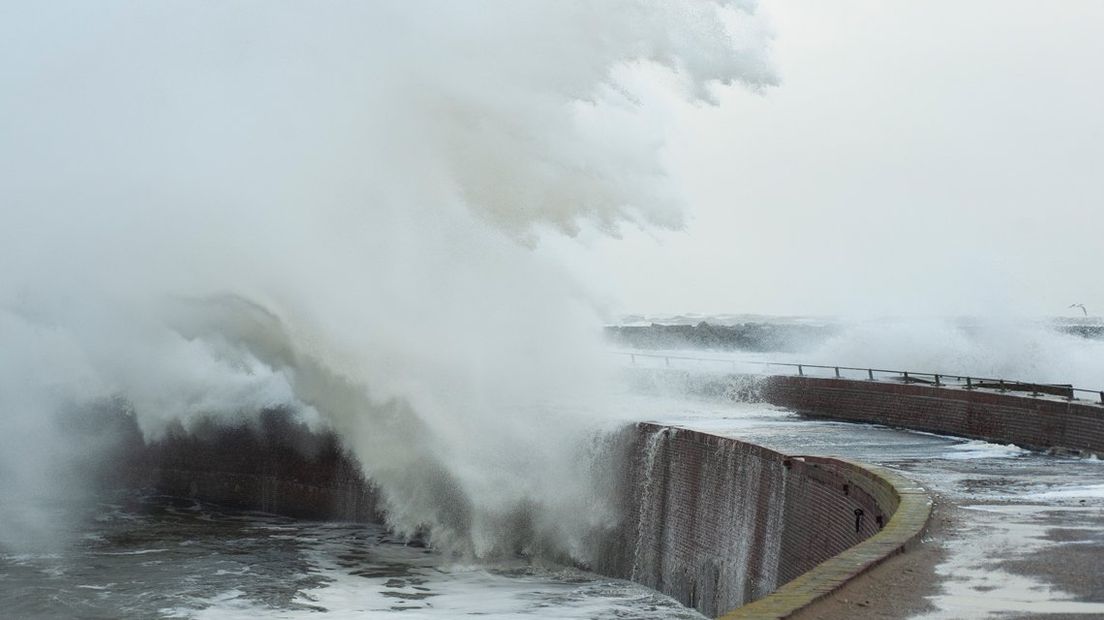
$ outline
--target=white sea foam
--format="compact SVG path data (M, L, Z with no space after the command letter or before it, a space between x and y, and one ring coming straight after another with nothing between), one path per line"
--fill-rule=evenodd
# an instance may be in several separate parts
M1104 499L1104 484L1073 484L1075 485L1063 486L1028 495L1029 498L1043 500L1086 499Z
M428 554L420 549L393 544L374 545L354 555L360 559L350 564L339 559L354 552L342 526L322 526L316 528L317 542L305 548L312 576L322 578L322 585L300 591L290 607L272 608L250 597L243 589L231 588L211 597L194 599L190 604L163 610L167 617L245 620L262 616L290 620L317 618L361 618L393 613L412 618L448 618L474 614L482 618L503 619L523 616L541 618L702 618L699 614L662 595L632 582L604 578L572 569L535 567L520 561L482 565L451 563L436 554Z
M998 560L1015 560L1041 551L1053 543L1046 539L1051 525L1036 518L1041 513L1052 513L1056 508L1045 506L1004 504L964 506L971 514L963 523L956 537L969 539L969 544L946 545L947 555L935 570L943 578L940 594L929 598L937 609L914 617L918 619L933 620L998 616L1008 614L1073 614L1098 615L1104 612L1104 603L1072 600L1076 597L1032 575L1014 573L1002 569Z
M1029 451L1013 444L1002 445L978 440L971 440L949 446L949 450L941 456L946 459L955 460L987 459L1000 458L1011 458L1031 453Z

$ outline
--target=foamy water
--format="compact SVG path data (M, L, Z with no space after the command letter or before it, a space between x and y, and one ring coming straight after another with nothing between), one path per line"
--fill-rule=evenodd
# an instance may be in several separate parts
M485 618L701 618L669 598L631 582L609 579L571 568L534 565L522 559L478 565L458 563L433 550L403 544L377 525L299 521L273 515L219 509L215 506L156 496L126 495L114 504L103 504L84 522L81 535L74 543L51 554L0 554L0 607L9 617L32 618L80 617L236 619L273 618L359 618L389 615L405 618L451 618L470 615Z

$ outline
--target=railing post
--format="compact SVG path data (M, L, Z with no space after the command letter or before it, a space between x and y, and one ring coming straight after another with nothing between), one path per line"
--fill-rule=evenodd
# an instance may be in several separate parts
M836 378L840 378L840 371L839 367L835 367L835 376Z
M797 367L799 376L804 376L803 373L803 368L801 364L798 364Z
M909 373L905 370L902 374L904 383L908 383L909 379Z
M937 388L941 386L940 379L940 375L936 374L934 376L934 384Z
M998 388L1000 392L1006 392L1005 383L1003 379L999 379L998 382L999 388Z
M869 380L873 381L874 379L873 369L868 369L868 374Z
M1101 390L1100 395L1101 404L1104 404L1104 391L1102 391Z
M967 378L966 376L966 389L971 390L969 389L973 389L972 380L972 378L968 376Z

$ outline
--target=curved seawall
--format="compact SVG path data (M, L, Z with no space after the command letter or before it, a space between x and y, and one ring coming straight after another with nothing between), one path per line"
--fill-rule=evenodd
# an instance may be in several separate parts
M632 513L624 525L620 555L614 554L599 570L653 587L711 616L735 611L731 617L783 617L825 595L892 554L901 551L920 534L930 511L930 502L923 490L889 473L839 459L792 456L727 437L683 429L644 424L638 425L631 489ZM738 609L755 600L757 604Z
M1104 406L1045 395L1034 397L995 390L897 383L862 380L792 376L772 376L763 379L758 391L762 400L806 414L849 421L881 424L943 434L954 435L1039 450L1055 449L1095 454L1104 458Z
M853 422L870 423L1020 446L1028 449L1091 454L1104 458L1104 405L1097 401L1071 398L1069 387L1021 384L1037 391L999 389L994 379L987 386L935 385L929 383L789 375L766 375L738 373L717 374L665 368L633 368L628 376L637 389L662 393L694 394L702 397L774 404L805 415Z
M755 600L732 617L782 617L841 586L845 581L904 548L921 531L930 508L925 493L888 473L839 459L793 456L727 437L645 423L623 432L620 448L610 451L609 466L622 479L619 504L625 508L621 522L605 539L593 571L647 585L711 616L729 612ZM379 520L376 493L353 458L341 450L335 436L313 433L279 412L267 412L255 426L205 427L190 434L176 433L146 447L139 480L168 494L300 517L342 520Z
M625 509L620 525L603 540L593 570L650 586L710 615L727 614L732 617L782 617L841 586L843 582L904 548L921 533L931 507L924 491L889 472L845 460L788 455L729 437L646 423L627 429L608 456L608 466L621 481L618 504ZM1104 455L1104 407L1053 395L1034 397L993 390L798 376L697 375L666 370L638 372L642 383L743 400L761 400L811 415L902 427L1044 449L1056 448ZM173 494L301 517L347 520L379 520L376 493L334 435L314 433L279 411L266 413L250 426L224 427L210 425L174 433L144 448L136 462L141 481Z

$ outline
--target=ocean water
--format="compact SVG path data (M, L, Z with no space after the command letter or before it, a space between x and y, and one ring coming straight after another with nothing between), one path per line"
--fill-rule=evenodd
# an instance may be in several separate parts
M10 618L364 618L382 616L408 618L452 618L471 615L486 618L702 618L672 599L631 582L610 579L572 568L535 565L523 559L495 564L466 564L427 548L403 544L378 525L303 521L269 514L228 510L213 505L150 494L117 495L89 510L71 537L47 552L0 552L0 612Z

